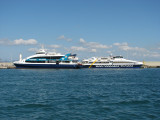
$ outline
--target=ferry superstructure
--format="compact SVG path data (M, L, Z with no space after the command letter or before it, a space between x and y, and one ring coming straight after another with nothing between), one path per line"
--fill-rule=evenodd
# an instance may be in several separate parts
M87 59L82 60L82 64L83 68L139 68L144 64L141 62L130 60L125 59L121 56L110 56L108 57L94 57Z
M40 49L36 54L28 57L24 59L22 59L22 55L20 55L20 57L19 61L15 61L14 64L16 67L17 68L79 68L80 66L80 64L78 62L78 57L76 57L76 54L71 54L71 53L64 55L63 55L59 53L47 53L44 49Z

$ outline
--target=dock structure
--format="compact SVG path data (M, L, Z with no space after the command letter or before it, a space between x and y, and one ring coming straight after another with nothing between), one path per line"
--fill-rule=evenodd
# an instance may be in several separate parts
M160 68L160 62L158 61L144 61L143 64L145 64L141 67L146 68Z
M2 62L1 64L0 62L0 69L12 69L16 68L13 63L9 62L11 63L6 62Z

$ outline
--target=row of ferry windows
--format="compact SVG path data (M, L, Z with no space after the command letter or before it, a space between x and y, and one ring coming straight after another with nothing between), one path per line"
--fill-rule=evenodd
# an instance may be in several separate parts
M110 62L113 63L134 63L132 62ZM98 63L110 63L108 62L95 62ZM82 62L85 63L94 63L92 62Z
M25 61L28 63L56 63L56 61ZM64 61L62 62L61 60L61 63L70 63L70 61ZM74 61L73 60L73 62L74 62Z
M51 56L53 57L47 56L48 57L44 56L46 57L34 57L29 59L59 59L64 56Z

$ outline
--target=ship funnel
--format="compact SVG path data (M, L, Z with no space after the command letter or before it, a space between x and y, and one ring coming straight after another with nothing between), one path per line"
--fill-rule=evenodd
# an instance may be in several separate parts
M22 61L22 54L20 54L19 57L19 61Z

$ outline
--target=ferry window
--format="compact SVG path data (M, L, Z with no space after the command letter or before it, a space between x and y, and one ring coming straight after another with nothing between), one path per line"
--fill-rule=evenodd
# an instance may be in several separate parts
M27 61L25 62L32 63L45 63L45 61Z
M114 56L116 57L112 57L115 58L124 58L121 56Z
M45 57L41 56L43 57L34 57L30 59L36 59L34 58L39 59L43 59L41 58L50 59L59 59L63 56L43 56Z
M84 61L81 63L88 63L88 61Z
M62 61L66 63L70 63L70 61Z

